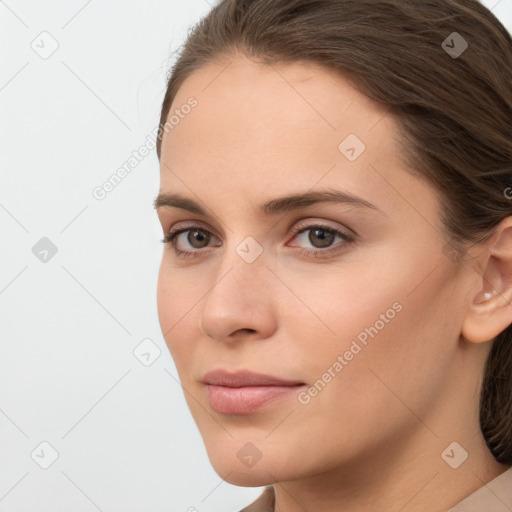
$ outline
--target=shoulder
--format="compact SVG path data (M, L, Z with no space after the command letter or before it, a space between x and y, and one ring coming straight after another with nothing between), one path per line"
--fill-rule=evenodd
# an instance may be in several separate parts
M447 512L510 512L512 509L512 467L486 484L452 508Z

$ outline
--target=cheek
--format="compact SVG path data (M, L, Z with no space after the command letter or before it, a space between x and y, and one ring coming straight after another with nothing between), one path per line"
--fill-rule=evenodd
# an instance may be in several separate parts
M190 286L190 280L181 272L173 269L166 263L164 254L158 275L157 294L157 307L160 326L164 338L178 369L191 358L187 356L194 350L194 340L198 338L197 331L193 332L190 322L194 315L194 308L199 306L198 301L201 296L198 290Z
M170 280L170 273L167 271L165 261L165 253L160 264L157 285L157 308L161 330L165 339L167 339L167 334L174 324L173 319L175 316L175 306L171 299L171 293L173 286L172 282Z
M446 309L453 291L453 283L446 268L440 267L426 279L417 279L418 286L407 276L422 274L397 262L396 272L385 279L358 279L358 292L344 297L332 287L324 290L327 296L339 298L328 306L326 320L337 334L334 344L323 344L324 353L317 351L318 357L311 366L311 381L330 379L326 369L332 368L337 376L310 402L323 411L319 418L327 411L334 425L341 417L349 430L363 432L367 425L370 430L377 420L383 432L388 428L390 433L400 421L416 421L414 415L426 414L443 390L443 386L449 378L458 336L456 313ZM339 365L332 367L342 357L341 370ZM362 281L369 288L360 287Z
M408 286L384 287L363 302L359 302L356 297L341 298L326 305L323 317L336 333L336 337L318 339L313 336L311 326L306 330L306 324L311 324L311 318L305 319L302 326L297 326L298 332L302 329L301 366L305 369L304 377L310 386L307 392L296 405L287 425L289 442L295 442L305 435L311 442L303 446L299 459L316 461L320 456L319 467L335 466L339 460L361 456L377 448L380 444L394 441L418 428L418 417L426 417L443 390L450 368L450 345L442 340L446 333L435 316L441 309L437 300L444 281L437 276L437 281L433 280L416 294L406 295L410 290ZM382 313L388 322L380 318ZM326 295L334 290L325 290Z
M412 400L416 399L420 388L427 388L440 373L447 372L458 331L457 312L447 308L456 293L451 268L444 257L426 244L413 250L405 242L403 248L393 246L392 250L372 251L371 261L360 251L357 258L330 272L325 269L307 273L307 278L288 277L287 282L295 282L297 293L309 307L298 306L296 317L297 339L302 340L303 363L311 380L315 381L342 356L345 360L343 367L358 367L363 373L349 372L352 378L343 383L359 393L365 393L365 389L359 389L362 381L368 378L376 379L374 373L397 390L405 393Z

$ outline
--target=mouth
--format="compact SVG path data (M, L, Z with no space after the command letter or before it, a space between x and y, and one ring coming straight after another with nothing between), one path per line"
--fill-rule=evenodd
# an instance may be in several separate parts
M288 398L295 394L306 383L294 380L288 380L273 376L244 371L232 373L222 370L216 370L206 373L202 382L206 385L210 406L219 413L235 415L245 415L250 414L279 399Z

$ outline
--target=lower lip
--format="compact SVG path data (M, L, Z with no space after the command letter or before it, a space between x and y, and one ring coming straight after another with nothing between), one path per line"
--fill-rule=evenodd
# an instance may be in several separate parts
M208 398L211 406L216 412L227 414L249 414L276 400L296 393L302 385L288 386L261 386L231 387L212 385L207 385L208 393Z

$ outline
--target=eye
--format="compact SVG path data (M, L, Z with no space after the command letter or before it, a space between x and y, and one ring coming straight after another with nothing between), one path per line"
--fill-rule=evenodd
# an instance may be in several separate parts
M201 249L208 247L212 239L217 239L211 232L200 226L192 225L179 228L173 229L161 240L164 243L168 243L172 245L176 254L177 255L183 257L191 257L199 254ZM180 249L177 245L182 245L186 249ZM192 251L186 250L188 248L194 249Z
M310 248L305 248L301 251L304 256L311 255L323 257L342 250L349 242L355 241L355 237L352 235L338 229L322 224L310 224L305 226L300 224L293 229L295 235L294 239L298 239L303 244L310 244ZM333 245L338 238L341 242Z

